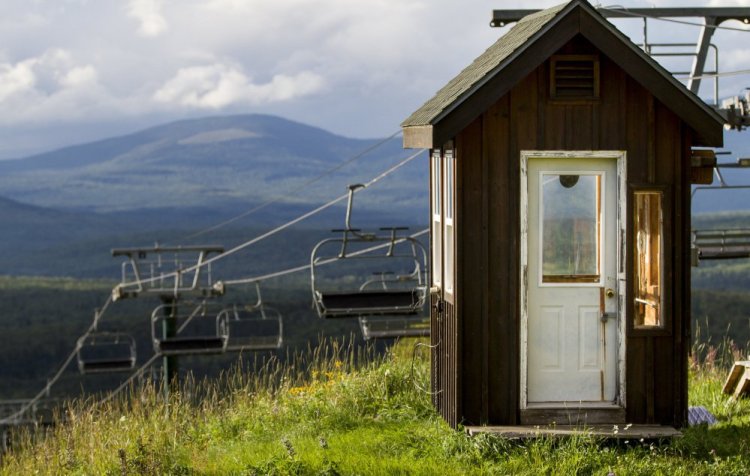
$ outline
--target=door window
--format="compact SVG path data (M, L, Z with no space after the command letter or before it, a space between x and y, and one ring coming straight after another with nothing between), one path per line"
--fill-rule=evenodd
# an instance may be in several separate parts
M541 207L540 225L541 229L540 251L543 283L600 283L601 264L602 174L572 174L543 172L540 177Z

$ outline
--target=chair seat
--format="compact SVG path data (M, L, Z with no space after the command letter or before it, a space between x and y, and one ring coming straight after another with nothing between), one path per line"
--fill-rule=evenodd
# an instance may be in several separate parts
M420 300L418 290L400 290L388 291L377 291L339 292L321 293L321 302L326 314L341 317L348 317L372 314L413 314L417 312Z

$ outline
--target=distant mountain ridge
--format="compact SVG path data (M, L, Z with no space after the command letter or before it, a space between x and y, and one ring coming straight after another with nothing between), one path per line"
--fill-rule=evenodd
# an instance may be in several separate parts
M0 195L38 206L106 212L156 208L179 208L202 207L233 211L281 196L281 203L301 205L326 201L345 191L346 184L367 181L409 153L402 150L400 138L389 140L366 156L293 196L283 196L288 190L302 187L305 182L377 143L379 139L350 139L310 126L273 116L255 114L184 120L146 129L132 134L68 147L21 159L0 162ZM365 209L392 210L413 217L414 222L425 222L427 211L427 164L423 162L404 167L357 203Z

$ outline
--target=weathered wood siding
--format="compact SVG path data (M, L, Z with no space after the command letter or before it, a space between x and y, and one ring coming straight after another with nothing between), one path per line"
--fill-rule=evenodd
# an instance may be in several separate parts
M633 423L657 423L681 426L686 420L687 376L687 347L689 343L690 282L689 243L690 217L689 156L690 130L636 81L625 74L612 60L600 55L601 88L599 101L561 103L549 99L549 61L535 70L455 137L457 200L456 220L457 242L455 311L445 309L442 322L433 321L433 345L442 346L436 361L435 403L450 424L519 424L519 290L519 170L521 150L626 150L629 184L666 186L664 221L666 264L664 282L671 286L664 290L666 329L654 332L629 330L627 338L627 421ZM574 40L559 53L598 53L589 43ZM633 287L629 280L626 299L632 303ZM632 274L632 251L626 269ZM632 209L632 193L628 194L628 210Z
M458 388L459 376L455 370L458 366L459 359L456 315L452 304L441 300L434 294L431 298L431 365L432 401L443 417L450 425L455 427L460 421L458 416L459 400L457 393Z

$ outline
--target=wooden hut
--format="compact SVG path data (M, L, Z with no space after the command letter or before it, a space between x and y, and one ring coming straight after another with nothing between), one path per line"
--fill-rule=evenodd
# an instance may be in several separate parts
M680 427L687 423L687 367L690 339L690 183L707 170L692 147L720 147L723 140L722 119L583 0L576 0L524 18L402 123L405 148L430 148L432 273L431 305L432 385L434 403L450 425L644 424Z

